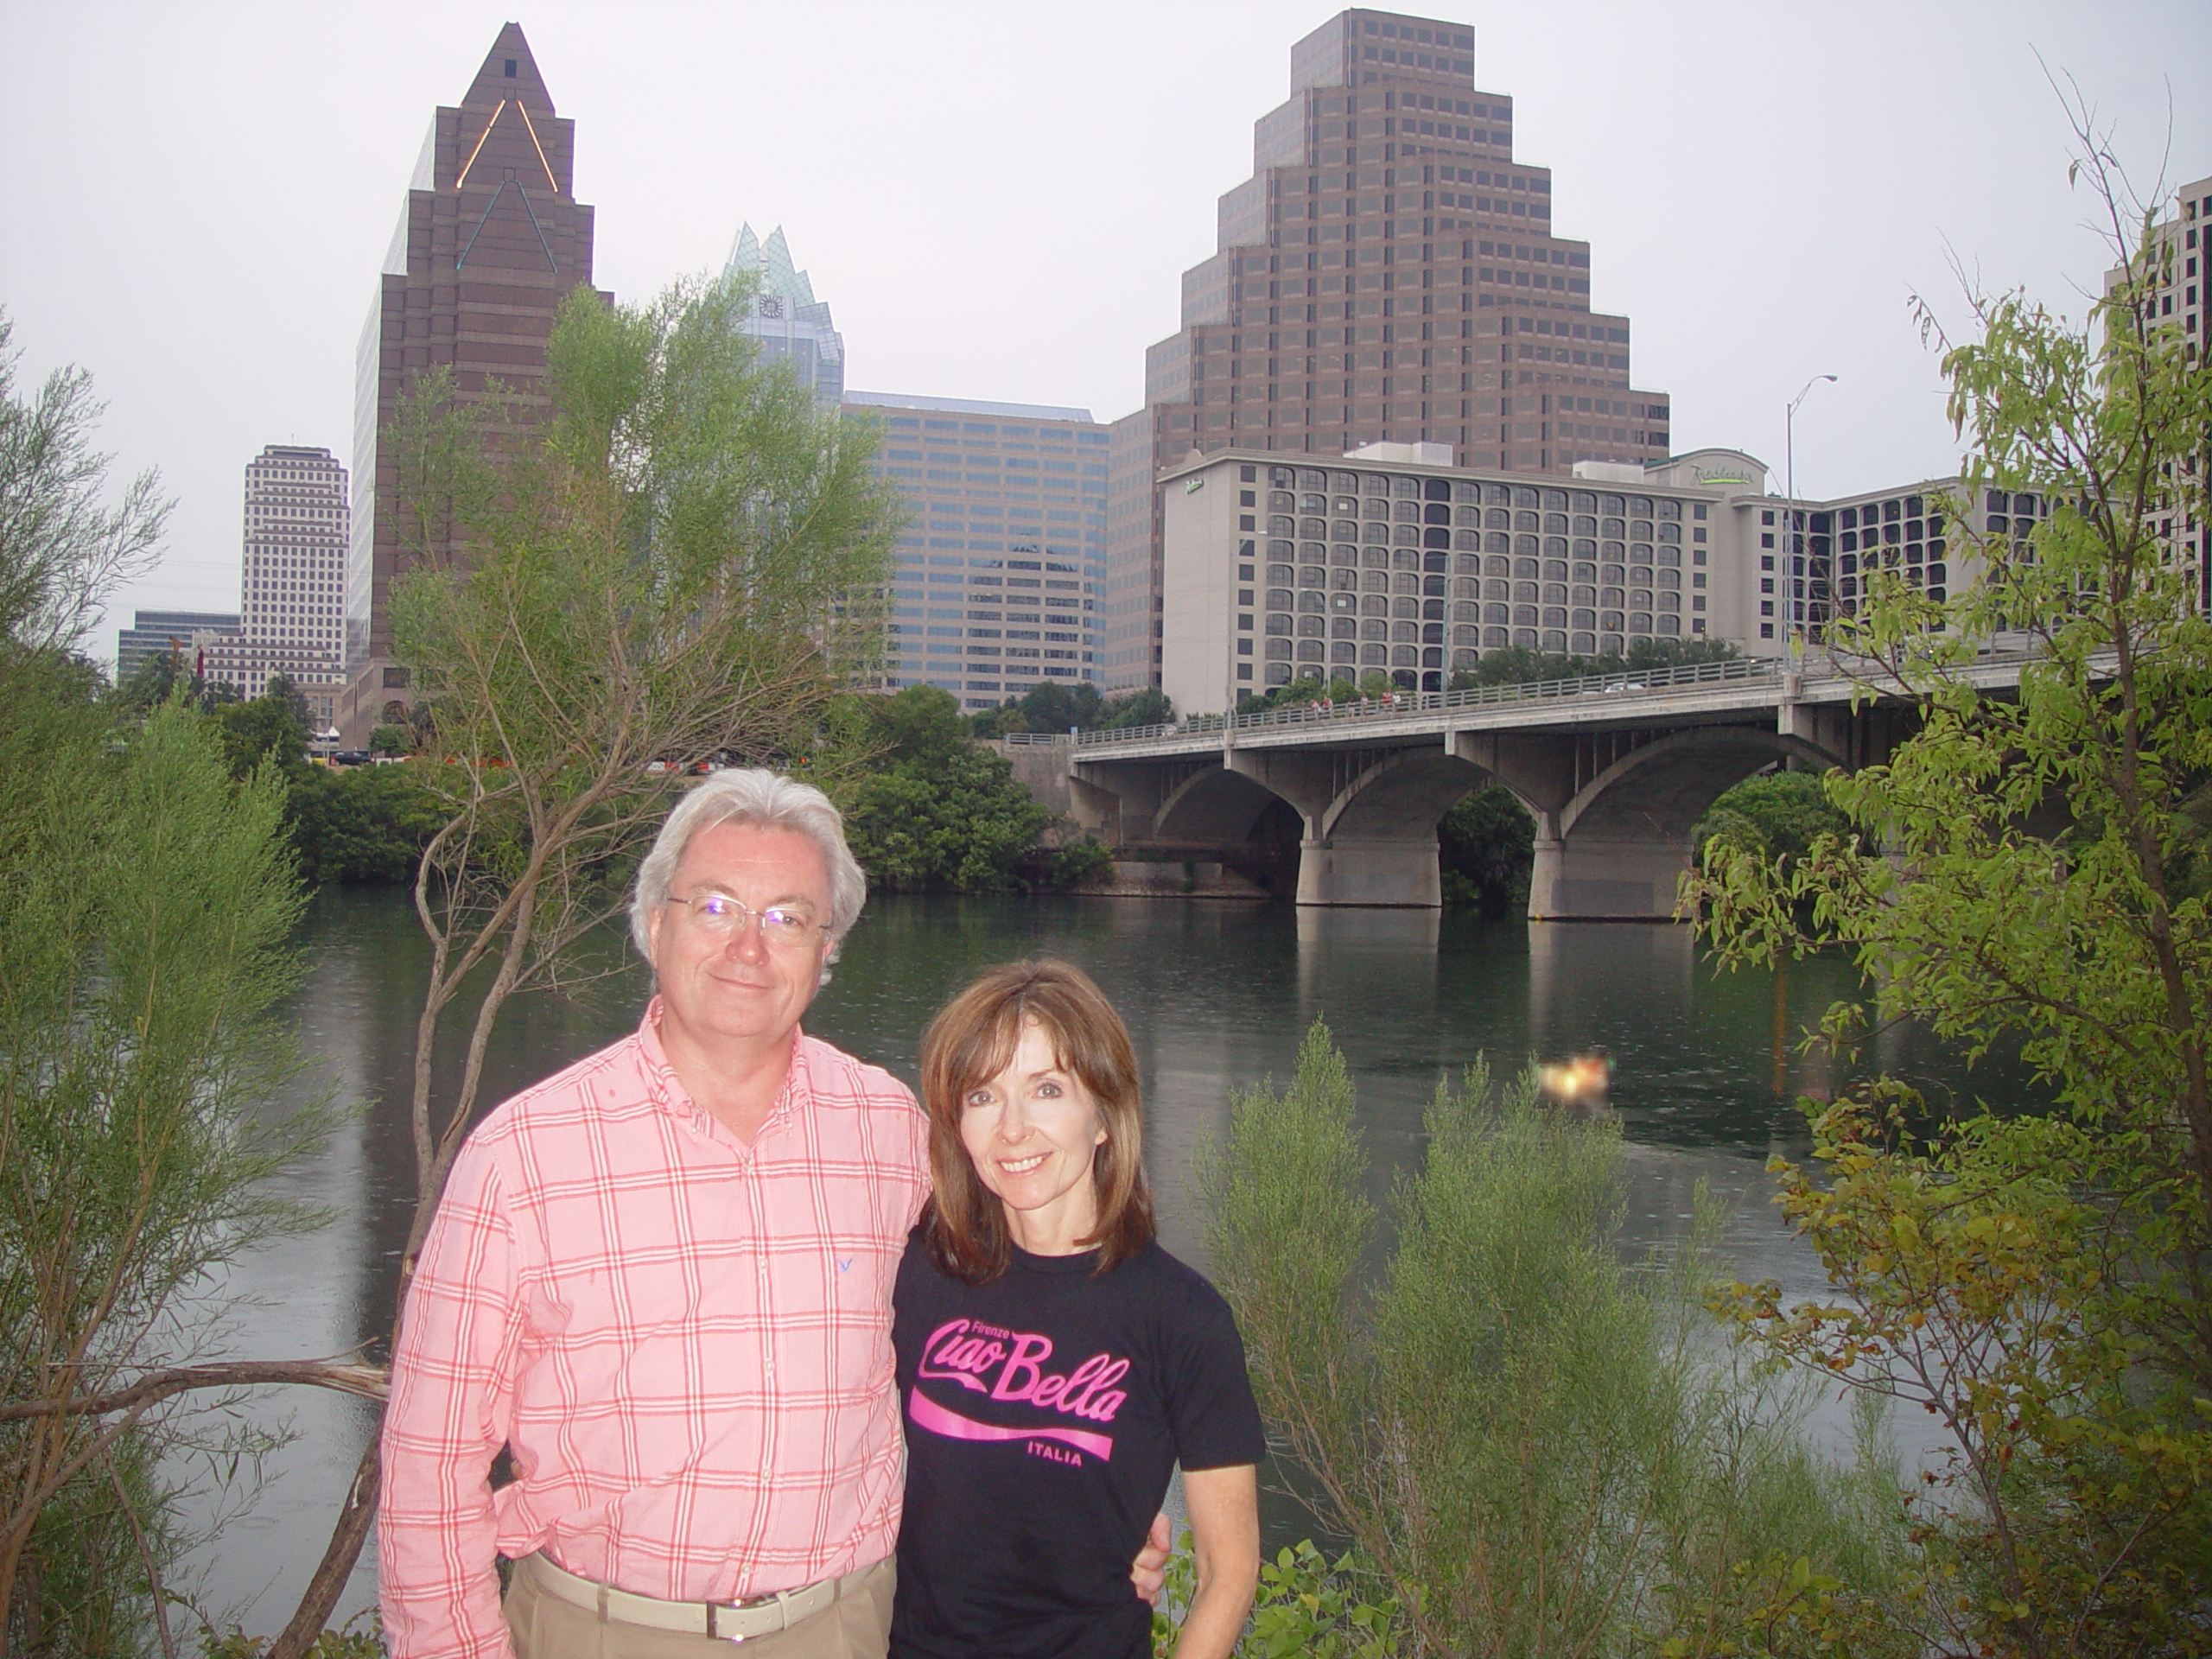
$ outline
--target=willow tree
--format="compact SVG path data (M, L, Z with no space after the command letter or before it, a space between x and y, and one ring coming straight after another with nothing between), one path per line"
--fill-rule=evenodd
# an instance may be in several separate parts
M2201 607L2212 376L2197 347L2151 304L2180 252L2126 194L2102 146L2089 141L2080 165L2108 210L2119 278L2077 324L2012 293L1973 296L1970 335L1942 339L1951 417L1971 449L1949 532L1982 569L1975 586L1941 601L1881 573L1832 642L1866 691L1916 701L1924 723L1885 765L1825 781L1849 825L1786 868L1722 839L1688 890L1726 958L1754 961L1840 940L1879 989L1872 1004L1832 1010L1827 1035L1847 1043L1877 1020L1915 1020L1980 1052L2015 1046L2056 1097L2048 1111L2004 1100L1958 1121L1930 1117L1910 1091L1880 1077L1812 1116L1821 1175L1780 1164L1784 1207L1819 1249L1834 1294L1815 1303L1787 1303L1773 1286L1736 1287L1732 1309L1769 1351L1927 1413L1947 1432L1948 1456L1913 1499L1921 1553L1904 1582L1860 1609L1867 1621L1904 1625L1930 1650L2042 1655L2204 1652L2212 1611L2212 629ZM2027 535L1983 531L1983 490L2041 492L2051 510ZM2025 650L2016 693L1978 690L1972 666L1989 649Z
M872 436L817 407L810 391L741 333L742 289L689 283L639 308L609 304L582 289L564 302L550 338L543 404L460 400L445 376L424 376L404 413L398 512L411 568L392 590L393 644L434 723L426 775L449 813L420 860L413 900L430 946L429 977L417 1027L410 1106L417 1200L401 1269L410 1273L452 1159L478 1108L484 1055L505 1001L582 972L579 948L626 902L626 881L693 762L778 762L806 750L828 700L868 668L880 635L878 602L899 518L895 495L871 475ZM374 1514L378 1472L373 1443L364 1456L325 1560L276 1652L299 1652L322 1626ZM431 1063L441 1031L465 1027L458 1079L444 1084Z
M168 507L147 473L113 494L90 435L100 409L81 370L61 369L20 396L0 317L0 1650L108 1655L143 1652L156 1630L173 1652L162 1582L180 1539L159 1454L194 1432L178 1396L272 1376L331 1381L332 1367L203 1364L212 1277L238 1254L314 1219L265 1185L314 1125L278 1120L269 1102L294 1067L292 1042L276 1010L297 976L288 938L301 903L283 825L283 784L270 767L234 784L216 730L181 697L118 725L99 696L103 677L76 653L107 591L151 563Z

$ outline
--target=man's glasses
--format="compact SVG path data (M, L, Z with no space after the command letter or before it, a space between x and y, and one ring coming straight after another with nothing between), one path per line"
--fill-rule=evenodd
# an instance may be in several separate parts
M749 925L756 928L762 939L772 947L798 948L810 944L823 925L805 908L772 905L756 912L728 894L709 892L686 898L667 897L665 903L686 907L692 926L712 937L727 937Z

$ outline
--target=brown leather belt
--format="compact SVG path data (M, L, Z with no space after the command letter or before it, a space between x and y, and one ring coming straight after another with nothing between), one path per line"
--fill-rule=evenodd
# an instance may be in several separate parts
M702 1635L734 1642L781 1631L835 1603L867 1568L839 1579L732 1603L667 1600L620 1590L570 1573L541 1552L517 1565L530 1567L544 1591L572 1605L598 1613L602 1619L670 1631Z

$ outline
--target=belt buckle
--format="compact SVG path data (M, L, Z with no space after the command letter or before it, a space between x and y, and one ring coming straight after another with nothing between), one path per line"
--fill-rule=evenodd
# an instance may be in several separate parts
M707 1603L709 1619L706 1634L710 1637L735 1644L749 1639L748 1634L741 1632L725 1635L717 1628L719 1615L747 1613L779 1604L785 1592L779 1592L727 1604Z

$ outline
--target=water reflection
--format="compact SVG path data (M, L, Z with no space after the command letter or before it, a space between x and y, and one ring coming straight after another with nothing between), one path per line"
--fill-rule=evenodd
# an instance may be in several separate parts
M1185 899L875 898L808 1020L814 1033L913 1082L920 1031L946 997L986 965L1038 951L1069 957L1099 981L1130 1025L1146 1088L1148 1154L1167 1249L1204 1266L1205 1224L1190 1181L1194 1149L1224 1127L1232 1090L1288 1076L1307 1025L1325 1018L1351 1065L1378 1201L1421 1145L1422 1114L1441 1079L1484 1053L1500 1071L1598 1047L1613 1059L1611 1101L1630 1144L1630 1248L1679 1239L1700 1180L1732 1209L1726 1244L1735 1271L1811 1292L1814 1265L1776 1217L1762 1165L1770 1151L1803 1152L1796 1092L1826 1092L1838 1082L1796 1040L1857 980L1847 963L1822 958L1781 972L1715 975L1684 930L1669 926L1493 923L1408 911L1319 911L1258 902ZM318 897L308 924L308 980L296 1005L321 1082L346 1101L377 1102L287 1178L294 1192L338 1213L333 1228L239 1263L232 1287L255 1297L226 1344L236 1355L331 1354L388 1330L414 1180L406 1101L427 950L404 895L340 891ZM276 1461L272 1488L207 1565L211 1604L260 1599L248 1628L267 1630L282 1619L322 1546L337 1496L356 1460L367 1420L355 1402L300 1391L261 1407L271 1420L288 1412L302 1439ZM486 1057L486 1107L632 1027L650 986L635 964L573 997L526 996L512 1004ZM1878 1058L1941 1093L1967 1081L1957 1062L1923 1033L1897 1032ZM1271 1503L1270 1543L1311 1529L1302 1517ZM466 1033L453 1030L440 1050L438 1074L449 1084ZM372 1600L373 1564L365 1562L346 1598L349 1610Z

